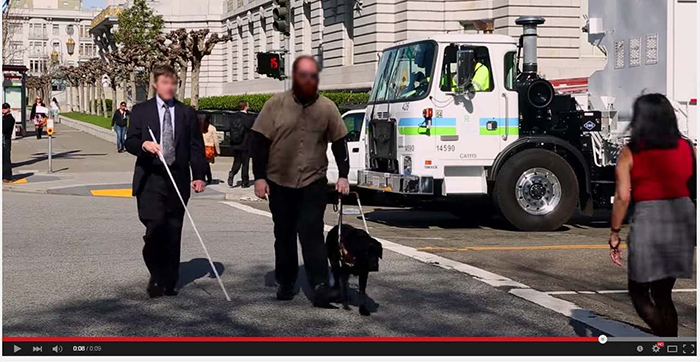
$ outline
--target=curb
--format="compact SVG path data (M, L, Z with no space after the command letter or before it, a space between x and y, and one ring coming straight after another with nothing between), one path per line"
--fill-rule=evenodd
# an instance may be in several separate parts
M61 123L66 125L70 127L84 132L92 135L109 142L116 144L116 137L115 133L111 130L106 129L99 126L76 120L63 116L59 115L59 119L61 120Z

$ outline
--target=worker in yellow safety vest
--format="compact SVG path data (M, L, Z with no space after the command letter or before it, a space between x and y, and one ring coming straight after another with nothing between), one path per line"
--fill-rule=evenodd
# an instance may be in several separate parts
M478 58L474 66L474 71L471 82L472 87L475 92L491 91L490 72L488 67L484 64L486 60ZM457 75L453 73L442 73L440 85L442 90L446 90L449 83L449 88L452 92L456 92L458 87L457 82Z
M475 63L474 70L474 74L472 78L472 85L475 91L478 92L487 91L491 90L490 77L490 71L488 67L480 60Z

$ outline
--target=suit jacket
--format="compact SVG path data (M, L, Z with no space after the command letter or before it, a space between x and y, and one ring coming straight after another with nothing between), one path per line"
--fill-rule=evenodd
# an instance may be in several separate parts
M242 122L244 131L244 138L242 143L238 145L233 145L232 148L239 151L250 151L251 143L251 138L250 131L256 119L256 115L254 114L243 112L238 112L232 116L232 122Z
M208 165L205 156L203 138L199 128L195 110L175 99L175 146L176 156L175 161L171 167L179 190L186 201L190 196L190 168L193 180L204 180ZM155 171L162 170L164 166L156 155L143 150L142 145L145 141L152 141L149 131L149 126L159 143L161 130L159 114L155 97L133 107L130 116L130 121L125 142L127 151L137 157L135 166L132 189L132 194L138 197L146 180Z

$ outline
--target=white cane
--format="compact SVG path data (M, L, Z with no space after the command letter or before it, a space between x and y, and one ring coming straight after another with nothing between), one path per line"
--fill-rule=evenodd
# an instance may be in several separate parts
M231 300L217 271L200 234L198 231L185 203L183 198L179 190L172 174L167 164L161 151L158 151L158 156L163 164L179 198L182 204L194 230L207 257L211 267L226 298L226 300L230 302ZM158 143L150 127L148 127L149 132L152 139L154 143Z

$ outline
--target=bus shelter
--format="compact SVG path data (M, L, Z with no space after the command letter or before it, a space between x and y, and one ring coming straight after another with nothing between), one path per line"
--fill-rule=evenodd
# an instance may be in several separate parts
M2 68L3 74L3 98L4 102L10 104L12 111L14 117L17 121L13 135L19 135L24 136L26 133L26 125L27 119L26 109L27 105L26 88L26 81L28 68L23 65L7 65L3 64Z

